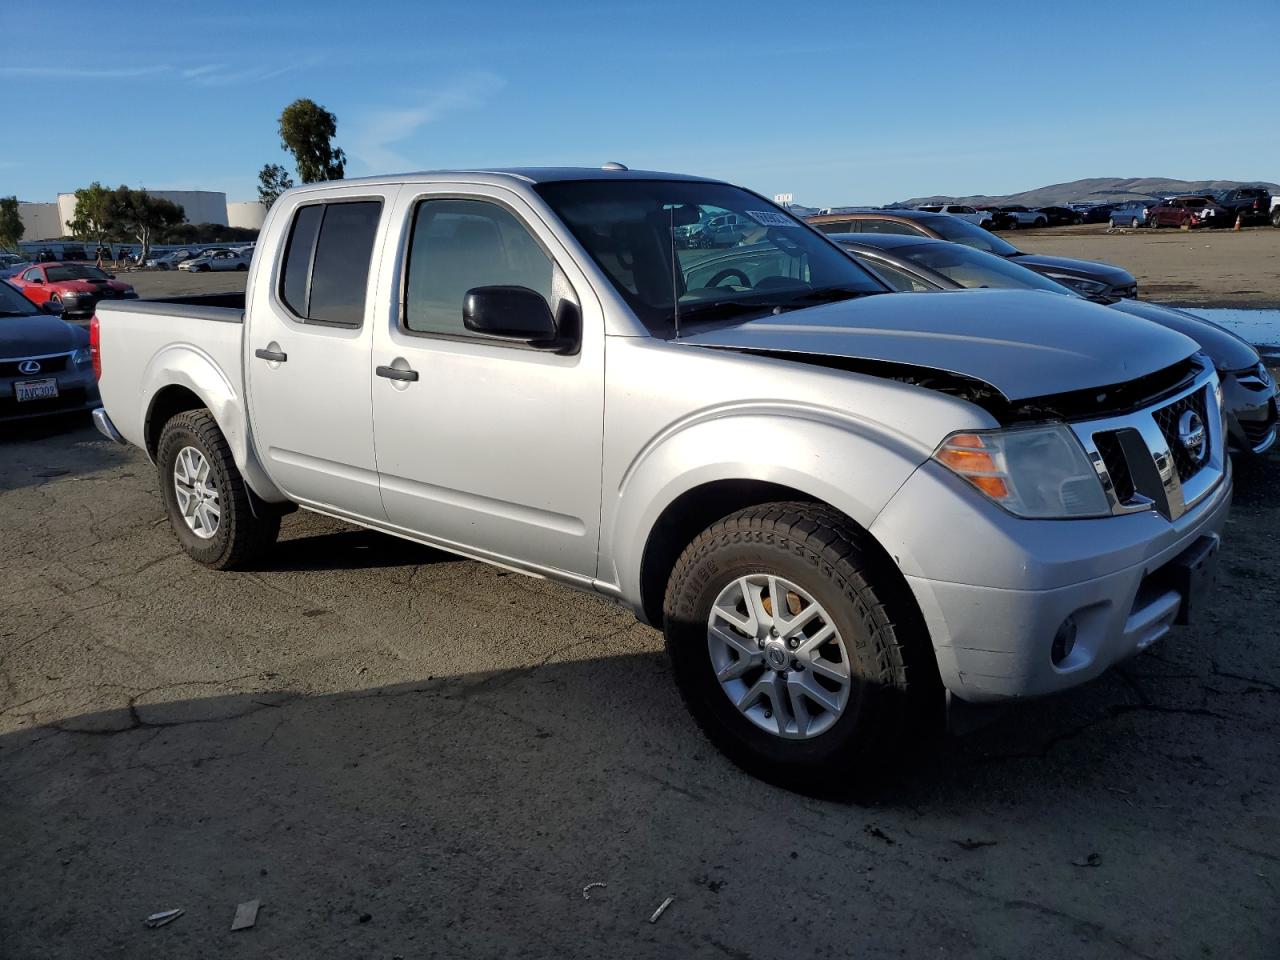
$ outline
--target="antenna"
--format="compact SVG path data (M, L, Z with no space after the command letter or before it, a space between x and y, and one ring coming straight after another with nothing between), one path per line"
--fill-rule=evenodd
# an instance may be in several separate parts
M676 251L674 228L674 204L670 204L669 209L669 217L670 221L669 238L672 274L673 302L673 316L675 331L675 339L679 340L680 336L679 313L679 289L677 279L677 267L678 261Z

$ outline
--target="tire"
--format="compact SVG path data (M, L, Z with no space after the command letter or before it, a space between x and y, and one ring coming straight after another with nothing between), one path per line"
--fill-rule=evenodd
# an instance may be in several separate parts
M236 265L236 272L247 272L248 266L244 263Z
M1043 228L1048 226L1048 221L1044 218L1037 218L1034 222L1033 226L1037 228Z
M197 409L178 414L164 425L157 448L157 459L160 485L170 523L182 548L191 558L208 567L220 570L242 567L261 557L277 539L281 516L263 508L256 517L251 505L251 495L233 459L228 443L207 409ZM179 492L178 465L179 455L195 450L209 467L200 483L201 490L212 493L210 500L217 509L217 522L208 524L203 535L185 518Z
M870 548L865 534L835 510L807 502L782 502L751 507L722 519L701 533L682 553L669 579L664 604L664 633L677 685L690 712L709 739L736 764L762 779L804 791L841 789L875 780L908 746L942 730L945 700L927 633L913 599L889 561ZM749 634L727 630L727 619L717 614L718 633L708 627L713 610L726 610L725 595L742 596L741 610L751 610L746 591L733 593L747 578L784 581L789 612L799 615L813 602L820 607L805 631L824 621L837 632L818 649L835 647L839 658L805 654L803 642L793 656L809 656L810 669L773 670L767 663L776 654L788 660L785 620L782 635L768 632L764 607L754 617L759 640L748 640L758 663L723 684L716 674L717 649L729 649L717 639L725 632L738 641ZM786 702L793 682L827 685L829 698L845 697L839 710L825 710L802 694L801 710L793 701L781 707L766 692L741 710L732 698L785 675ZM828 678L832 662L848 671L845 686ZM801 735L797 717L806 712L811 735ZM781 726L784 713L791 729L786 736L762 724ZM737 655L720 663L734 666L747 659ZM830 685L845 691L831 694ZM827 669L816 666L820 656Z
M1134 217L1131 220L1130 226L1131 228L1137 230L1140 224L1138 218Z
M1273 227L1280 228L1280 206L1278 206L1271 212L1270 221Z

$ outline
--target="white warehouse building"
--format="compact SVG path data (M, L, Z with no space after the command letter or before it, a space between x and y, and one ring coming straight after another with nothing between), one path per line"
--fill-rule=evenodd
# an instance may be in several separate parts
M209 191L186 191L146 190L151 195L158 198L169 200L183 207L187 222L195 224L202 223L211 223L224 226L228 225L226 193ZM61 222L65 225L75 219L76 201L74 193L59 193L57 203ZM69 234L69 227L64 227L64 234Z
M171 201L183 207L187 222L193 224L209 223L225 226L253 229L260 229L265 218L267 208L257 201L227 201L225 193L213 191L187 191L147 190L151 195ZM54 241L71 236L70 222L75 218L76 202L74 193L59 193L56 202L19 202L19 214L24 227L23 242Z

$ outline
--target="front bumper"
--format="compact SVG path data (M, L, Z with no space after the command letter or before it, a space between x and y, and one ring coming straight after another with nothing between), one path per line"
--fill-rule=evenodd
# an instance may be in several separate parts
M1277 389L1274 381L1264 384L1251 370L1233 374L1222 374L1221 381L1223 392L1223 408L1231 453L1238 456L1259 456L1268 452L1277 441Z
M16 377L0 376L0 421L7 422L92 409L100 405L99 391L91 370L74 367L68 358L65 369L47 373ZM19 380L56 378L58 386L58 396L53 398L18 402L15 385Z
M944 684L954 696L973 703L1050 694L1086 682L1163 637L1185 611L1188 595L1175 574L1180 557L1217 542L1228 512L1232 489L1229 468L1214 489L1186 513L1171 521L1152 511L1089 520L1029 521L1010 516L939 465L927 462L912 477L872 525L871 532L897 561L924 615ZM1055 665L1052 650L1055 636L1069 616L1075 620L1076 638L1072 653Z

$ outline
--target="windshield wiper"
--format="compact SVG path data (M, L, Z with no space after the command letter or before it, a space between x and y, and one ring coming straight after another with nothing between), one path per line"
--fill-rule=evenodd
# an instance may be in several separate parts
M720 319L748 312L769 312L782 304L768 300L753 300L734 298L708 302L687 307L681 306L679 313L681 323L688 321L698 321Z
M828 287L803 292L778 305L787 308L793 308L802 305L812 305L853 299L876 294L883 291L850 288L846 287Z

